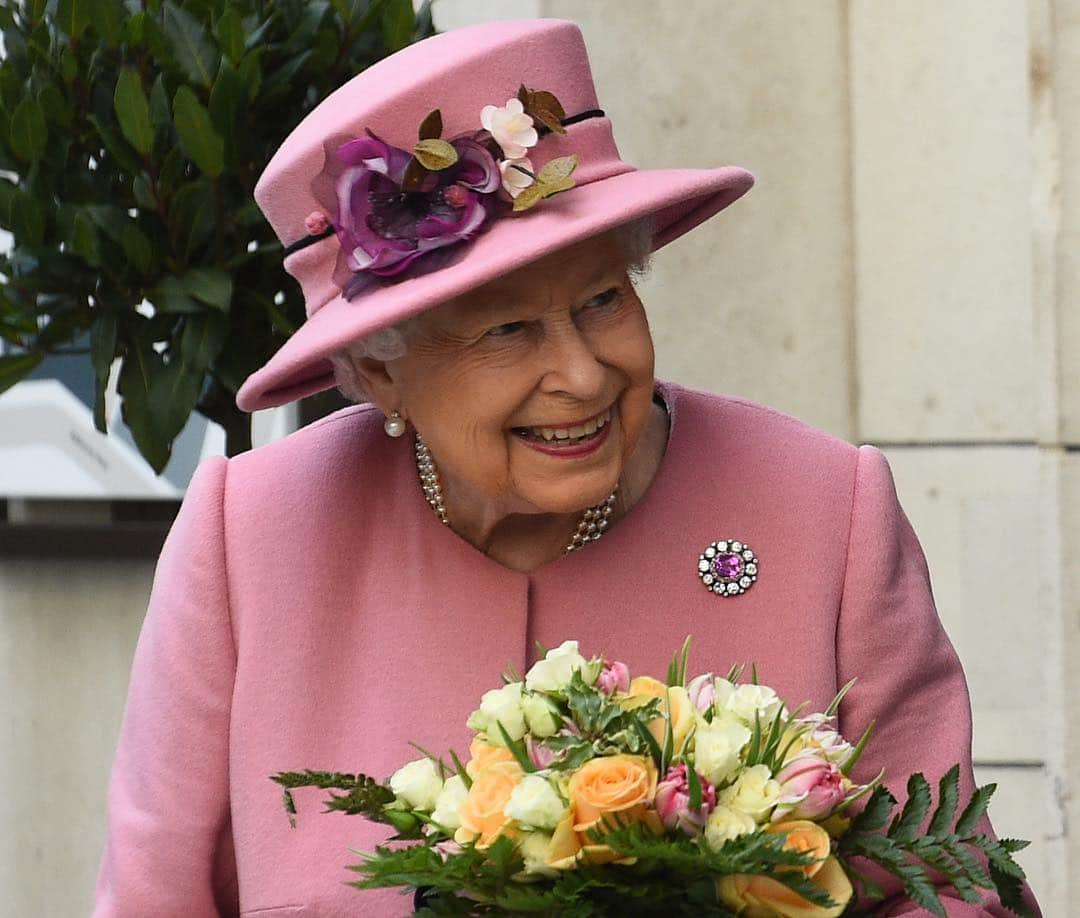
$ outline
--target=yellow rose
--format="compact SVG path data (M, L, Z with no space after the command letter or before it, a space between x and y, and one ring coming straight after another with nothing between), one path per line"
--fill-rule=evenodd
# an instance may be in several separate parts
M466 766L466 771L470 778L475 779L484 768L497 762L517 762L510 750L504 746L496 746L486 743L479 737L474 737L470 747L470 759Z
M812 854L819 859L816 863L800 868L814 884L824 890L836 904L832 909L815 905L777 881L764 876L740 874L724 877L717 881L717 894L723 902L739 912L746 909L755 914L777 915L783 918L836 918L843 912L853 895L853 889L838 859L830 855L831 845L828 833L818 825L807 820L794 820L769 825L764 830L773 833L787 833L784 847Z
M479 771L459 812L460 826L455 833L455 840L460 844L475 842L478 848L488 847L502 833L513 821L505 814L504 809L514 789L523 777L523 772L516 762L499 761L491 764Z
M651 698L660 699L660 709L663 716L655 719L649 725L650 732L662 748L665 739L666 729L665 717L670 716L675 754L680 753L688 735L695 722L696 710L685 688L681 686L668 686L656 679L646 676L640 676L631 680L627 696L622 702L624 707L633 708L646 704ZM668 709L669 698L671 706L670 715Z

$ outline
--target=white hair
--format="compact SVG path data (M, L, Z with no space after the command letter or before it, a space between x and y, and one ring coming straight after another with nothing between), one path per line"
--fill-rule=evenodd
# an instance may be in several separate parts
M328 357L333 366L336 388L345 398L353 402L370 402L372 398L355 368L354 361L367 357L382 361L395 360L405 355L409 337L415 326L416 316L355 340L346 347ZM652 264L653 241L657 223L652 213L618 226L614 230L614 237L621 249L626 262L626 271L634 285L647 276Z

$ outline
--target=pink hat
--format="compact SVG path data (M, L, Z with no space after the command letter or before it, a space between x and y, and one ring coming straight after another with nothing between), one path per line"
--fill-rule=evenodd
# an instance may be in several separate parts
M732 203L751 187L754 176L740 168L639 170L619 157L610 120L600 111L582 34L575 23L555 18L489 23L439 34L407 47L362 72L323 101L286 139L261 175L254 198L286 248L285 268L301 283L308 319L277 353L242 385L235 401L244 412L280 405L335 385L329 356L361 337L423 311L560 248L650 213L656 219L655 251ZM538 186L529 193L519 191L529 181ZM512 158L527 171L510 168ZM537 206L520 209L528 198Z

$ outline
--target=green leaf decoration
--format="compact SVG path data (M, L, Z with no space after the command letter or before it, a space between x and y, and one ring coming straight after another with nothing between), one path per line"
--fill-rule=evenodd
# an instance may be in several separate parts
M522 741L512 739L507 731L501 721L497 721L499 732L505 746L513 755L515 759L525 773L534 773L537 769L530 759Z
M904 843L913 841L923 820L928 812L931 798L929 785L921 774L912 774L909 779L907 787L908 798L900 815L896 817L889 829L888 834L894 841Z
M209 87L217 70L219 53L203 24L190 13L168 0L162 4L162 25L177 63L192 82L200 86Z
M568 156L558 157L547 162L541 169L538 175L538 180L544 184L554 184L569 178L578 165L578 158L576 153Z
M957 764L948 770L939 781L938 794L938 804L927 830L928 835L937 836L948 832L956 810L959 791L959 765Z
M443 127L440 109L436 108L427 115L421 124L418 132L419 140L437 139L441 137Z
M414 148L414 157L427 169L433 171L439 171L450 167L457 163L459 157L455 148L449 142L436 138L419 141Z
M175 123L180 144L187 156L207 175L212 178L220 176L224 168L224 141L214 128L207 110L198 100L193 92L187 86L181 86L177 91L173 101Z
M137 72L130 68L125 68L120 71L114 93L114 110L123 135L136 151L144 155L149 153L154 133L151 122L149 105Z
M45 115L39 102L31 96L25 96L17 106L11 118L8 134L8 140L15 155L24 162L31 163L37 161L44 152L48 136L48 130Z
M966 836L973 832L977 823L984 814L992 796L996 789L996 784L992 783L978 788L957 821L954 832L961 837Z

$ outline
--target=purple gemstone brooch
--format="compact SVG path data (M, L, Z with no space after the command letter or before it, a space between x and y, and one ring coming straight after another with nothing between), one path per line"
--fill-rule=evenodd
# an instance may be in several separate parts
M699 556L698 574L707 590L721 596L733 596L743 594L756 582L758 575L759 561L752 549L741 540L721 540L710 543Z

